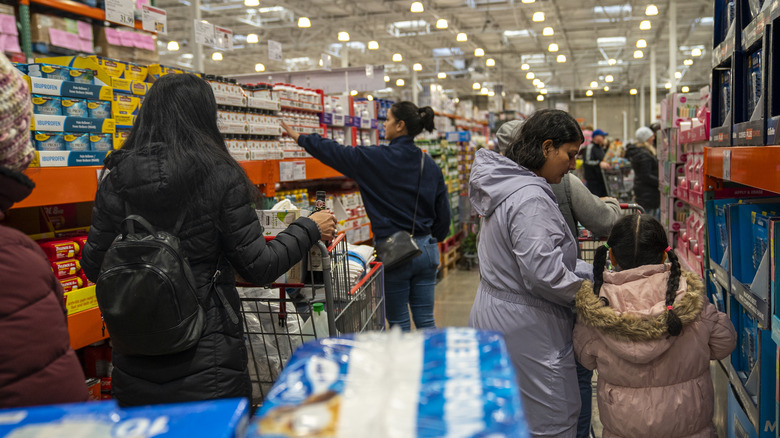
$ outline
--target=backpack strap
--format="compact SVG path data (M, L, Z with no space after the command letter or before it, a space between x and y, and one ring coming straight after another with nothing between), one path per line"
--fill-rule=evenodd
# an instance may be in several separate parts
M238 316L232 306L227 299L221 289L217 288L217 281L223 272L219 268L221 264L222 258L221 254L218 259L217 266L211 282L211 286L215 291L227 314L229 318L233 324L238 324L239 320Z

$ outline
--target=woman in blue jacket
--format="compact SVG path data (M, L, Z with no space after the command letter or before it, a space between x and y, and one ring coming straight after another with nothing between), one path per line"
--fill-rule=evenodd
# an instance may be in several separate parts
M425 156L423 170L420 178L421 151L414 143L414 138L425 129L432 132L434 113L430 107L419 108L411 102L398 102L391 107L385 124L386 138L391 144L386 147L348 147L316 134L301 135L282 122L282 126L292 138L311 155L358 183L376 243L399 231L411 232L419 181L419 194L414 237L422 252L420 256L385 273L386 315L391 326L398 325L405 331L410 330L409 307L417 329L434 328L434 292L439 261L438 243L449 234L450 212L447 189L440 168L430 156Z

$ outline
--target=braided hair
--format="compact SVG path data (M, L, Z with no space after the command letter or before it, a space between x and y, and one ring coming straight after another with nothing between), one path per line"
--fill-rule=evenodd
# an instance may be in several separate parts
M679 261L674 253L669 250L667 237L662 225L652 216L644 214L627 216L620 219L613 227L606 245L601 246L596 250L594 258L594 292L598 297L603 281L603 273L606 266L608 251L612 248L612 253L617 263L621 269L631 269L642 266L663 263L665 253L672 264L665 297L667 326L669 334L676 337L682 332L682 322L673 309L674 302L681 277L681 269Z

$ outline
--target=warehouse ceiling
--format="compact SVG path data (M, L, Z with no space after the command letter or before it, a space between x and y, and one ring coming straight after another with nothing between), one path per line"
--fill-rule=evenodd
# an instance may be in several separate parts
M596 95L626 93L632 88L649 87L651 48L656 52L659 95L670 80L669 67L670 5L667 0L655 4L650 0L523 0L451 0L422 0L424 12L411 13L412 0L287 0L283 2L260 0L259 6L247 7L243 0L201 0L202 20L232 29L235 34L234 50L223 52L223 61L212 61L213 48L203 47L205 73L231 74L254 73L257 64L263 64L266 72L318 69L322 54L331 54L333 67L375 65L384 65L392 87L400 77L409 88L414 63L423 66L417 74L421 84L436 83L460 97L481 93L481 88L533 96L541 90L532 81L539 78L548 94L571 94L580 97L594 84ZM695 0L676 3L676 69L679 87L690 86L692 91L709 83L713 23L711 1ZM181 47L177 52L161 50L162 63L192 67L193 11L189 0L157 0L157 6L168 10L169 35L160 37L162 42L176 40ZM284 62L271 61L268 57L268 39L282 43ZM298 28L300 17L309 17L311 28ZM338 32L348 32L349 42L338 41ZM640 23L649 19L651 30L640 30ZM250 33L258 36L258 44L246 41ZM369 50L368 41L378 41L378 50ZM647 15L649 5L657 7L657 15ZM447 29L436 28L441 19L447 22ZM468 41L458 42L458 33L465 33ZM401 54L402 62L392 61L395 53ZM692 49L701 49L701 56L692 56ZM646 47L638 48L638 40L644 40ZM484 56L476 56L477 49L484 49ZM472 89L475 82L480 82L480 90ZM439 73L446 73L446 78L440 80ZM551 51L551 44L557 45L557 51Z

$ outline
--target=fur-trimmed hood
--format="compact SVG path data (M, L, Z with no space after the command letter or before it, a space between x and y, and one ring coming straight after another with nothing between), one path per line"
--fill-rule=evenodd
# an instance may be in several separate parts
M576 304L579 322L598 331L605 344L621 357L635 363L646 363L664 353L678 338L669 335L667 330L665 296L667 280L670 274L668 265L653 265L620 272L605 272L600 296L609 299L610 306L606 306L593 292L593 283L585 281L576 296ZM684 327L695 321L701 314L705 301L703 284L694 274L683 271L674 305L674 311L680 318Z

